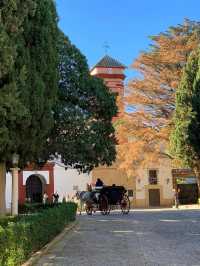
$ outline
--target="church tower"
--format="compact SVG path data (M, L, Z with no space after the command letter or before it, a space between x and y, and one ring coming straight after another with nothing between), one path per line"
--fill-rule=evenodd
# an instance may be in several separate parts
M109 89L113 92L117 92L120 98L123 98L124 94L124 82L125 76L124 71L126 67L121 63L115 59L107 55L105 55L91 70L90 74L97 77L102 78ZM119 169L117 163L113 163L112 166L108 167L104 166L100 166L96 168L92 171L92 183L96 184L95 183L97 178L101 178L106 185L110 185L115 184L124 186L127 189L132 191L135 187L135 183L133 179L128 179L126 174L123 170ZM117 115L116 119L119 117ZM132 204L133 199L131 199Z
M111 91L116 92L120 95L119 96L123 97L124 93L124 80L125 78L124 71L126 67L118 61L107 55L105 55L91 70L90 74L97 77L102 78L107 86Z

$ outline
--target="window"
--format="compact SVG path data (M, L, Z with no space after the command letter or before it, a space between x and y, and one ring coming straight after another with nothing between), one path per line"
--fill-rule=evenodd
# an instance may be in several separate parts
M149 184L154 185L158 184L157 171L158 170L149 170Z
M75 185L73 186L73 190L78 191L78 187L79 186Z
M112 74L112 68L108 68L107 71L109 74Z
M129 197L133 197L133 190L128 190L128 195Z

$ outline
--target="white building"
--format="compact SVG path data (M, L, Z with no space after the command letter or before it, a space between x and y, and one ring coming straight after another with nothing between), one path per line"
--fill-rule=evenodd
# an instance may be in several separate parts
M91 176L88 174L79 174L77 170L68 168L66 170L66 166L59 162L47 162L43 167L39 169L35 169L34 167L30 166L19 172L19 183L18 187L19 191L19 204L23 204L28 199L32 202L42 202L43 195L46 191L49 201L52 201L52 197L53 193L58 192L59 196L59 201L62 201L63 198L70 199L75 195L76 191L82 191L86 190L87 183L91 183ZM6 205L9 210L11 206L12 179L10 172L9 174L8 172L6 180Z

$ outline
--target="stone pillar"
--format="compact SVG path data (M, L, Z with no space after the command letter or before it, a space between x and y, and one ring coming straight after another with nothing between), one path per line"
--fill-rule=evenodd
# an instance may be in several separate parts
M12 197L11 208L11 212L13 216L18 215L18 174L19 168L15 167L17 168L11 168L12 174Z

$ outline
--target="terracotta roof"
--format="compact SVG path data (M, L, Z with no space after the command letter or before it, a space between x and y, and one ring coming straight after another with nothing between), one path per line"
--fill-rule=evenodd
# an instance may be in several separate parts
M91 69L94 69L96 67L109 67L107 68L117 67L126 68L126 66L121 63L115 59L114 59L111 57L107 55L106 55Z

